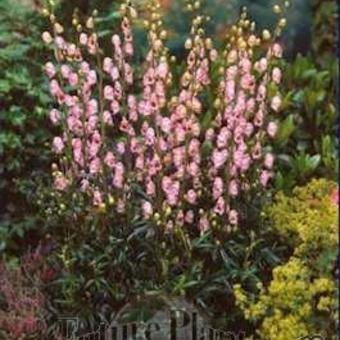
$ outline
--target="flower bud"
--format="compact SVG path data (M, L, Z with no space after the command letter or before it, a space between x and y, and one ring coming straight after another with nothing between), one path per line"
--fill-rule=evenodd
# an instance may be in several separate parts
M190 38L186 40L185 44L185 48L189 50L190 49L192 48L192 41Z
M273 11L276 15L277 14L281 13L281 7L278 5L274 5L273 7Z
M270 34L269 30L266 29L262 31L262 36L263 40L268 41L271 37L271 32Z

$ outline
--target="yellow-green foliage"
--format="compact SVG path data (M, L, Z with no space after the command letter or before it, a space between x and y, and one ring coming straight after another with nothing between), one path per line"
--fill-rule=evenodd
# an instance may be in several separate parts
M238 306L243 310L245 318L258 325L257 332L261 339L270 339L282 340L295 339L311 334L322 334L328 338L335 338L336 302L336 283L332 270L336 256L337 246L337 207L334 199L335 183L322 179L313 181L308 185L294 190L293 197L288 197L280 193L277 197L276 203L267 210L276 232L294 245L294 252L288 262L275 268L273 272L273 278L267 287L258 284L259 292L258 297L250 296L244 291L240 285L233 286Z

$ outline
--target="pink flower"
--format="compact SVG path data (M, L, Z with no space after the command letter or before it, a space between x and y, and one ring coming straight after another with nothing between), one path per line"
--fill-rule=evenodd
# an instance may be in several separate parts
M276 123L275 122L271 122L269 124L268 123L267 132L270 137L274 137L276 135L278 128Z
M218 57L218 53L216 49L212 49L209 53L209 57L212 62L216 61Z
M255 83L255 77L249 74L245 74L241 79L241 84L242 88L246 90L250 90L254 87Z
M271 169L272 169L274 161L274 157L271 153L267 153L265 156L264 163L265 167L270 170Z
M257 66L257 70L262 73L266 71L268 66L268 62L266 58L261 58L258 62Z
M97 157L93 159L90 163L89 170L91 174L97 174L100 170L101 166L101 162L99 158Z
M149 127L146 132L145 135L145 141L146 145L150 145L148 146L154 145L155 141L155 133L154 129Z
M71 86L76 86L78 83L79 78L78 77L77 73L72 72L72 73L69 74L69 82Z
M206 216L202 216L199 221L199 230L204 233L205 232L209 229L209 222Z
M87 104L87 115L90 116L96 114L98 111L98 104L97 100L93 99L91 99Z
M97 82L97 75L95 71L93 70L89 70L88 74L87 75L87 81L89 84L90 85L95 85Z
M191 210L189 210L185 215L184 219L186 223L191 224L194 222L194 212Z
M222 178L218 177L217 176L214 180L213 185L213 197L216 201L220 196L222 196L224 188L223 182Z
M266 186L267 186L269 180L272 176L272 174L266 170L263 170L260 175L260 181L261 185L265 187Z
M93 205L96 206L100 206L103 202L102 194L101 193L99 190L95 190L93 193Z
M54 79L52 79L50 83L50 91L53 96L59 96L62 92L59 85L58 81Z
M230 224L235 225L239 224L238 223L238 214L236 210L230 210L229 213L229 220Z
M277 58L281 58L282 56L282 49L281 45L280 45L277 43L275 43L272 48L273 55Z
M79 43L82 45L87 45L88 39L88 37L86 33L81 33L79 37Z
M151 203L147 201L144 201L142 205L143 214L145 219L147 219L151 217L153 213L153 208Z
M61 116L60 112L56 109L52 109L50 112L49 116L51 121L54 125L58 123L60 120Z
M151 196L151 197L155 196L156 190L156 188L154 182L150 180L148 180L146 186L146 191L147 195Z
M277 67L275 67L272 72L272 77L273 81L277 84L280 84L282 76L281 70Z
M48 62L45 65L45 71L47 75L49 78L53 78L55 76L56 72L55 68L53 64L54 63Z
M54 186L56 189L57 190L61 191L65 191L69 183L65 176L63 174L59 174L55 177L54 182Z
M168 64L165 62L163 62L159 64L156 70L156 74L162 79L165 79L168 73Z
M226 161L228 157L228 151L225 149L224 149L220 151L216 150L213 151L212 160L216 169L220 168Z
M225 201L223 197L219 197L214 208L214 212L219 215L222 216L224 214L225 210Z
M48 31L44 31L42 34L42 39L46 44L50 44L53 40L52 36L51 35Z
M81 182L81 186L79 187L81 187L81 191L84 192L85 192L89 189L90 185L89 181L87 179L83 179Z
M130 43L126 43L124 46L125 53L129 56L133 56L134 51L133 44L129 42Z
M125 152L125 146L124 142L118 142L117 145L117 152L121 155L123 155Z
M111 151L107 152L107 153L105 157L104 162L110 169L113 169L115 165L115 157Z
M188 191L186 197L187 195L187 201L191 204L196 204L197 197L197 193L193 190L192 189Z
M62 153L62 152L64 148L64 143L62 138L60 137L54 137L53 142L53 147L54 151L58 154Z
M64 79L68 79L71 72L71 70L69 66L64 64L61 67L60 72L61 70L61 74Z
M113 121L110 111L105 110L103 113L103 119L104 123L105 123L112 126L113 125Z
M161 123L161 128L164 133L170 133L172 125L171 120L167 117L163 117Z
M108 85L104 87L104 97L106 100L110 100L110 101L114 100L114 89L112 88L113 87Z
M271 108L276 112L278 112L281 106L282 102L281 98L279 98L281 97L277 95L275 96L274 96L271 102Z
M237 196L239 191L238 190L238 186L236 180L234 180L234 179L230 181L229 186L229 193L230 195L235 197L236 196Z

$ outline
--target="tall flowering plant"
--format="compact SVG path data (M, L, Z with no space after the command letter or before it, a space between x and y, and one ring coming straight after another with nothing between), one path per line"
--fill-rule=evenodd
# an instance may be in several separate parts
M280 5L273 8L279 16L278 24L273 34L266 30L260 35L256 33L255 24L248 18L246 9L242 10L239 20L228 32L224 46L219 50L214 48L212 40L206 36L203 27L207 18L199 13L199 2L188 2L187 8L194 13L190 35L185 44L187 54L179 73L175 59L166 47L167 31L163 28L159 3L150 1L147 6L150 17L145 22L148 39L148 51L142 64L135 66L132 26L137 19L136 10L129 4L121 5L122 19L119 32L112 35L112 54L106 57L101 48L95 26L95 14L87 20L83 27L75 16L76 38L72 43L63 36L64 28L56 19L51 10L46 10L53 28L43 33L43 40L54 47L55 61L46 62L45 70L50 82L50 90L56 105L50 112L50 120L60 131L53 141L53 149L60 159L59 165L53 165L54 187L57 192L82 192L97 212L103 213L114 209L119 216L127 221L140 217L169 231L175 229L204 232L210 229L234 230L240 222L239 209L243 197L266 187L273 176L274 157L270 145L278 129L276 116L282 107L279 87L282 77L279 60L282 56L282 48L277 39L285 23ZM217 79L211 76L217 72Z

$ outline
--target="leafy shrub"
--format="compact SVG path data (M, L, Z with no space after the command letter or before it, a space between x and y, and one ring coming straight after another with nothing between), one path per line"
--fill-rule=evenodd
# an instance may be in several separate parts
M44 178L50 166L50 153L45 144L50 137L45 111L50 102L49 97L44 89L45 80L42 76L40 63L36 61L44 57L46 50L40 40L41 19L24 6L12 1L0 1L0 10L0 122L1 126L0 137L0 155L1 159L0 172L1 207L0 212L0 251L7 250L12 253L19 245L23 246L29 238L32 243L36 242L32 232L37 230L39 226L39 216L34 205L35 189L38 179Z
M336 1L320 1L312 2L314 19L313 24L313 32L312 48L305 57L300 55L291 62L287 62L284 67L283 91L284 95L283 104L283 115L275 149L278 156L278 172L276 178L276 187L281 190L289 191L296 185L301 185L306 183L313 177L317 176L335 179L338 170L337 157L336 128L336 95L337 59L335 55L335 40L336 32L334 28L336 20Z
M239 284L234 286L237 303L245 313L245 317L256 324L261 338L268 339L276 338L281 339L295 338L312 334L319 334L329 338L335 339L336 329L336 285L334 271L338 240L337 235L337 198L338 194L335 183L323 179L314 180L306 186L294 189L293 197L288 197L281 193L277 197L276 202L268 210L268 216L272 222L274 230L294 249L292 255L288 262L273 269L273 278L266 287L260 283L258 296L247 295Z

